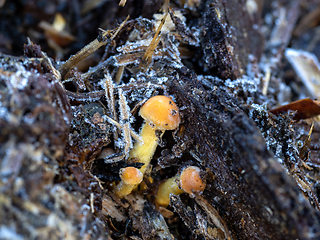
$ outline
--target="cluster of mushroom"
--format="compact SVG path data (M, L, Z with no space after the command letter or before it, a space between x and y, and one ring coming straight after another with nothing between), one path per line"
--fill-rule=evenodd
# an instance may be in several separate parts
M141 108L139 112L140 116L146 120L141 129L140 134L141 141L137 141L130 152L129 159L135 162L143 163L144 165L139 169L132 167L123 168L120 171L121 182L113 189L114 193L120 197L123 197L129 194L142 182L144 173L149 165L159 142L158 132L162 134L167 130L173 130L177 128L180 122L179 109L172 99L166 96L159 95L150 98ZM159 205L166 206L169 204L169 198L170 194L180 194L184 192L191 194L200 193L204 190L205 186L200 176L200 169L196 167L188 167L183 170L181 174L167 180L167 181L160 185L156 199L156 200ZM179 179L179 187L177 182Z

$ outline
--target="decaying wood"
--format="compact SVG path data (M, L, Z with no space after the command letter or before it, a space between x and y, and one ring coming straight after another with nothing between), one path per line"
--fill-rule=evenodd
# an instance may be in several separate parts
M62 63L49 58L45 50L28 40L24 48L25 58L0 54L0 238L11 239L248 239L320 239L319 175L320 171L320 125L318 119L313 123L301 120L319 115L319 102L308 99L296 101L295 96L304 96L299 77L313 83L319 67L314 55L295 50L287 52L295 31L295 41L304 39L302 26L307 26L306 31L315 31L318 8L313 9L313 2L278 0L272 2L251 0L244 1L228 0L178 0L164 3L160 0L120 1L124 7L118 7L119 1L97 0L87 5L72 1L72 5L82 5L70 10L81 21L71 24L69 33L79 39L82 50L66 46L66 53L79 52L74 55L65 55L66 62ZM127 161L133 141L139 141L138 131L143 121L137 110L149 97L160 94L171 96L180 108L181 123L178 129L166 132L159 140L159 145L141 184L133 193L121 199L111 192L119 180L119 169L129 166L140 168L142 163ZM178 196L172 196L168 209L156 205L154 199L160 184L189 165L201 167L206 187L202 195L184 193ZM285 71L285 51L289 62L293 52L300 69L295 66L295 72ZM5 6L6 14L0 23L1 28L28 18L18 16L9 24L3 20L15 10ZM87 67L77 69L77 64L93 52L98 60L87 62ZM14 49L6 40L7 35L0 33L0 48ZM91 36L98 27L111 30L101 30L96 39L92 41ZM309 12L305 18L300 14L306 6ZM34 36L42 36L39 32L26 31ZM97 50L100 46L106 46L103 54ZM29 7L21 3L24 7L22 12L28 12ZM302 22L294 32L299 17ZM278 108L285 100L290 103ZM301 63L302 55L308 60ZM110 149L107 155L100 154ZM292 93L285 97L285 91ZM130 12L131 20L126 18Z
M214 70L219 77L223 79L229 78L234 79L241 77L244 73L249 60L248 57L250 53L258 59L260 58L262 49L263 39L259 32L254 28L254 24L259 24L258 12L254 12L251 17L250 14L239 1L233 0L224 0L220 1L216 0L208 0L206 4L202 34L202 38L201 45L204 52L204 58L206 66L212 70Z
M74 195L66 190L56 177L56 172L59 167L59 161L63 156L69 130L70 115L67 97L65 91L60 85L55 83L54 75L44 75L37 73L26 72L27 61L16 62L9 58L1 58L2 69L11 75L1 74L0 79L1 89L0 93L2 106L12 110L0 118L0 150L1 154L0 183L0 208L1 238L6 239L40 238L45 239L53 239L58 236L71 239L80 238L81 233L74 227L84 223L86 230L92 229L92 237L104 237L108 239L109 234L102 221L95 219L89 206L82 209L83 203L87 202L87 197L83 194ZM88 185L77 186L89 192L93 188L92 179L88 173L84 174L83 169L78 168L76 172L78 177L86 175ZM30 61L31 65L37 66L36 62ZM5 224L11 221L10 227ZM87 237L91 235L86 233Z
M208 91L204 89L191 72L179 72L179 77L173 81L170 88L175 95L180 106L188 106L182 113L187 116L184 123L185 129L185 137L193 143L197 153L202 162L203 170L208 169L214 176L206 180L210 190L204 192L204 198L214 206L225 221L234 238L255 239L269 238L276 239L308 239L312 236L317 235L320 224L320 215L302 195L294 181L268 150L264 140L259 130L238 105L237 100L219 89Z

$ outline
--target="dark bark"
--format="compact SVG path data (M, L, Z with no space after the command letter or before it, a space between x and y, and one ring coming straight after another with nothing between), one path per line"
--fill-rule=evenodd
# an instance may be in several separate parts
M287 170L274 158L272 153L268 151L265 141L256 125L241 109L237 100L224 91L217 89L206 91L196 79L194 74L188 70L179 72L179 78L174 80L170 87L171 92L175 95L180 106L187 106L182 112L185 117L184 121L185 131L184 138L193 142L195 152L202 161L203 170L207 169L213 174L207 180L207 188L203 197L216 208L226 223L234 238L247 239L309 239L316 235L320 226L320 215L302 195L294 179L287 174Z

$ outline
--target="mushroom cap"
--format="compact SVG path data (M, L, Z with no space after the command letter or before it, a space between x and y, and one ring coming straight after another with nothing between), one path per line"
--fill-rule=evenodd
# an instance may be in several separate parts
M143 175L141 171L138 169L134 167L128 167L124 168L121 168L119 172L121 180L125 183L129 185L141 184L139 183L141 183L143 179Z
M189 166L184 169L181 174L179 184L181 189L190 194L196 193L200 193L199 194L205 189L206 185L202 180L200 176L200 168L193 166Z
M139 114L149 123L153 125L156 129L163 130L172 130L178 127L180 122L179 111L177 106L172 99L166 96L160 95L156 95L158 96L151 97L148 101L144 103L139 112Z

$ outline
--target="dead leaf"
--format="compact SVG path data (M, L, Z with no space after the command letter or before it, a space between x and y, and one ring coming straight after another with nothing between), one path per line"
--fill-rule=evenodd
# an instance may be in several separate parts
M282 114L287 112L290 111L294 111L295 113L293 119L298 120L310 118L314 117L320 114L320 102L318 101L312 100L309 98L305 98L307 99L303 99L296 101L295 101L286 105L281 106L277 108L270 110L270 112L276 115Z

